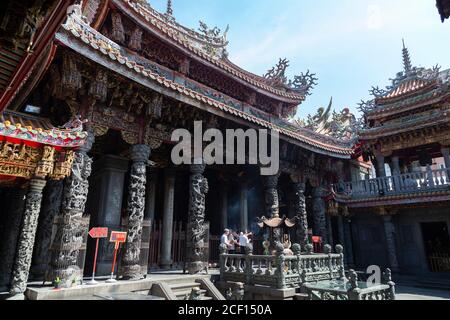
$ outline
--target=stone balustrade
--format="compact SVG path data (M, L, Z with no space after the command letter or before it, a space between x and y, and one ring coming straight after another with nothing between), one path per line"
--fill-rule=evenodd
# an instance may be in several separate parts
M333 186L335 193L352 197L353 198L380 197L378 196L415 193L438 190L445 190L450 188L450 169L440 169L438 170L430 170L423 172L416 172L377 178L345 183L340 183Z
M331 246L325 245L323 254L313 254L311 245L306 246L306 252L302 252L298 244L293 245L293 255L287 254L282 245L278 243L275 255L262 256L252 254L251 250L247 250L247 254L226 254L226 247L221 247L222 253L220 259L220 287L225 288L231 288L232 284L237 285L243 291L248 291L251 297L260 297L273 298L276 291L280 295L276 298L290 299L297 294L305 300L395 300L395 284L391 279L391 272L388 268L383 275L382 283L372 285L364 282L359 282L355 270L350 270L348 278L345 273L343 248L340 244L336 246L336 253L332 253Z
M318 281L345 278L343 249L341 245L336 247L336 253L331 253L331 246L326 246L325 254L302 253L299 245L294 245L294 255L286 255L282 248L277 248L276 254L267 256L254 255L249 252L246 254L231 254L221 253L220 260L221 282L240 282L250 285L256 285L267 286L278 289L291 288L298 288L304 283L314 281Z

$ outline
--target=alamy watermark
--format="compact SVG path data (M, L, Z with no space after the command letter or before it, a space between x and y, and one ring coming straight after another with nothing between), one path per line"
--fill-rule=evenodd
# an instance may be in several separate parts
M280 166L279 147L279 131L262 129L249 129L244 131L243 129L229 129L225 130L225 136L219 129L207 129L204 133L202 121L194 121L194 136L187 129L176 129L172 134L171 140L178 143L172 150L171 159L174 165L190 165L195 164L218 165L243 165L247 164L254 165L259 165L261 170L261 175L268 176L277 174Z

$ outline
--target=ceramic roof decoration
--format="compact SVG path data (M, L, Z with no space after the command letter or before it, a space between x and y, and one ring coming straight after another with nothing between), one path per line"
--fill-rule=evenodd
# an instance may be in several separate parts
M48 119L35 117L27 114L9 111L4 111L0 116L0 136L4 139L11 139L22 140L34 143L65 148L73 148L81 146L84 144L88 134L83 130L82 122L77 118L61 128L57 128L53 126Z

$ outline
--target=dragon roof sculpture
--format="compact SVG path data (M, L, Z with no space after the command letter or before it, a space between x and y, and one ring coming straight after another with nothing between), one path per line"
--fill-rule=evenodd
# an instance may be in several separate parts
M280 58L276 66L269 70L264 76L268 84L274 87L279 88L284 88L288 90L292 90L307 96L311 95L311 91L317 84L318 79L315 74L309 72L309 70L305 73L295 76L293 80L288 80L286 75L286 71L289 66L289 62L286 58L282 59Z
M359 122L356 118L350 111L348 108L344 108L341 112L332 111L333 98L331 98L327 108L321 107L317 110L316 114L307 116L306 120L300 119L294 119L293 122L300 127L310 130L320 135L332 137L339 140L350 141L357 139L357 134L359 126Z

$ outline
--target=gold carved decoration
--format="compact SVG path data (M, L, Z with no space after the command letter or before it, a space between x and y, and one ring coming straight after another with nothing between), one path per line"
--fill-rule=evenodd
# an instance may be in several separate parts
M71 150L61 153L60 154L60 158L56 164L54 168L53 172L50 176L51 179L56 180L61 180L67 177L71 174L72 167L74 160L75 156L75 152L72 150Z
M93 127L95 137L98 137L106 135L109 129L108 126L103 126L98 124L94 124Z
M42 148L35 148L22 144L17 144L10 142L0 142L0 175L30 179L34 177L38 177L43 179L47 177L58 180L62 179L70 175L74 157L74 151L69 151L58 153L52 146L45 146Z
M16 144L9 142L0 142L0 175L5 175L24 178L28 179L32 178L37 168L38 162L41 157L41 150L32 148L28 146L24 145Z
M166 141L170 141L171 139L171 135L165 131L167 129L162 127L157 129L156 128L152 128L149 126L147 126L145 136L145 144L149 146L152 150L155 150L161 147L165 140Z
M155 138L147 136L145 139L145 144L149 146L152 150L156 150L156 149L160 148L163 143L163 140L162 140Z
M48 175L50 175L53 171L55 159L55 149L49 146L44 146L43 150L43 154L41 159L38 163L35 173L35 176L43 179Z
M124 141L131 145L133 145L137 144L139 140L138 135L139 134L131 132L125 131L121 131L121 134Z

